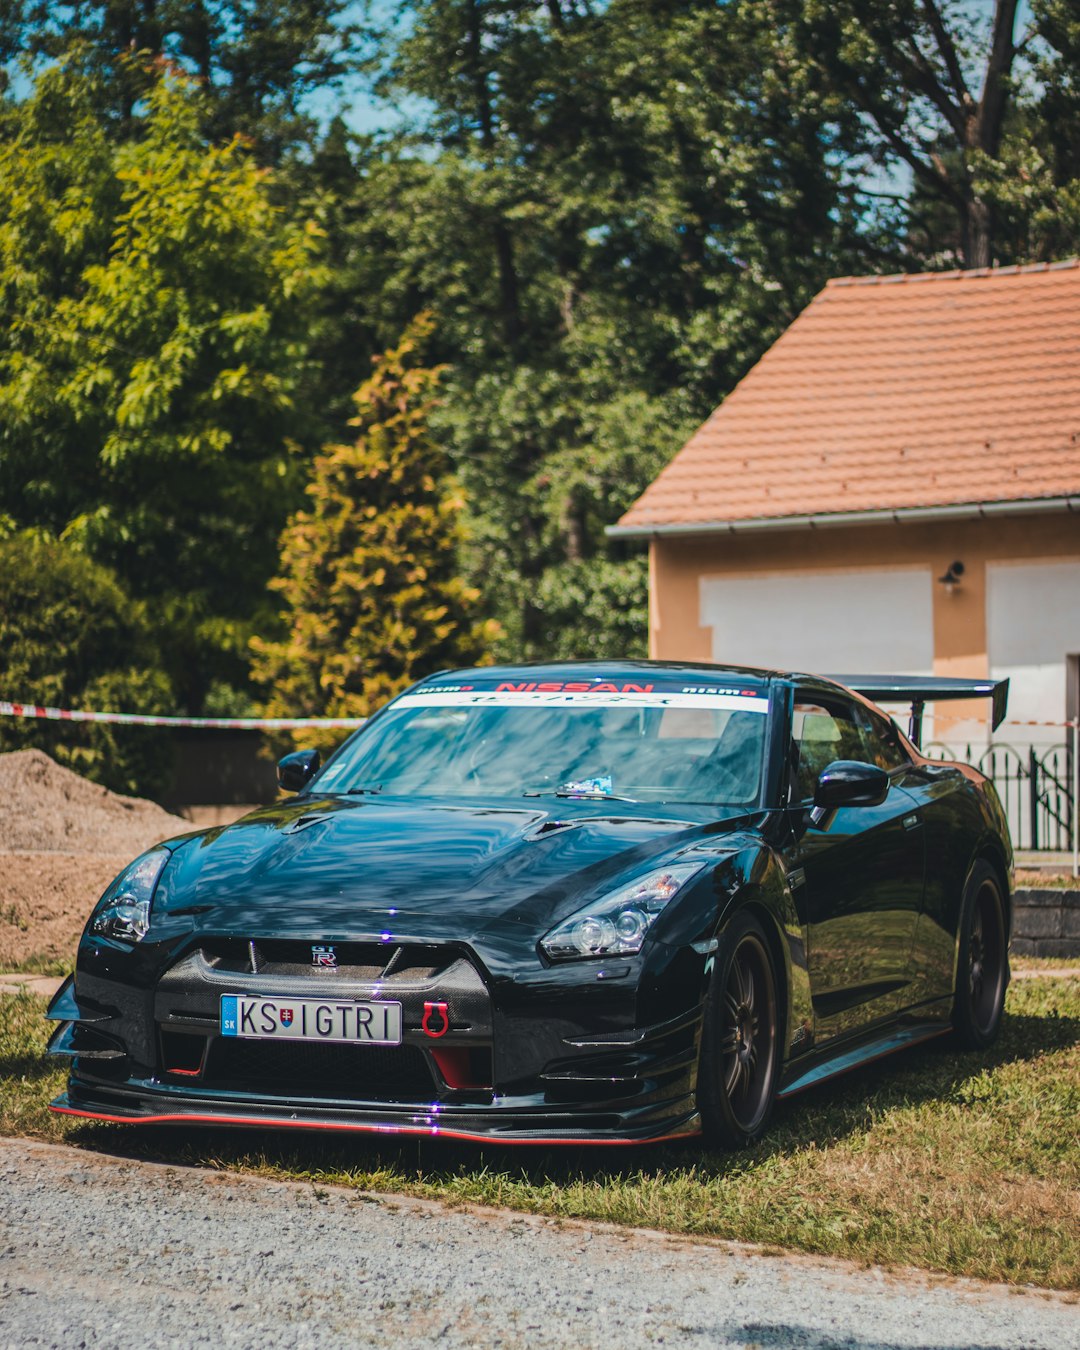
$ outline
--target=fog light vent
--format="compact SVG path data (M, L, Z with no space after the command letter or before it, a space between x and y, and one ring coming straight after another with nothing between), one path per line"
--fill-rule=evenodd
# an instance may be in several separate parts
M202 1073L207 1043L207 1039L204 1035L161 1030L161 1061L164 1073L169 1076L198 1077Z

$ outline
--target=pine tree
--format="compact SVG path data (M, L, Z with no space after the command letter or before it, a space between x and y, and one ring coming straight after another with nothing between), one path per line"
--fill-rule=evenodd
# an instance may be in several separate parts
M289 632L285 641L253 641L255 679L269 689L266 716L364 717L416 679L442 668L485 661L497 625L480 617L479 594L459 577L462 498L448 475L447 459L428 431L428 421L443 368L420 365L419 351L434 326L429 312L420 314L408 328L397 346L375 359L373 375L356 392L355 443L329 446L315 458L307 493L311 506L294 514L282 535L280 573L270 586L283 598ZM299 739L309 745L321 739L305 732Z

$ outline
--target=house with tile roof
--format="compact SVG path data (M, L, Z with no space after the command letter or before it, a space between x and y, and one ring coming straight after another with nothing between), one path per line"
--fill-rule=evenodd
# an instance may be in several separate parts
M1052 264L946 273L834 279L807 307L608 533L648 541L650 552L650 652L656 657L823 671L1011 677L1010 722L1063 721L1078 714L1080 686L1080 260ZM955 704L951 730L977 739L983 709ZM1011 727L1010 740L1039 743L1065 739L1060 729Z

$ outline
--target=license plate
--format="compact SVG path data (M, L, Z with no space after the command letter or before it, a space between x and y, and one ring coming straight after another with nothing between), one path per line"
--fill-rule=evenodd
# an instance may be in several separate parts
M401 1003L391 1002L362 1002L347 1000L296 999L225 995L221 999L221 1036L265 1039L295 1039L355 1043L400 1044L402 1037Z

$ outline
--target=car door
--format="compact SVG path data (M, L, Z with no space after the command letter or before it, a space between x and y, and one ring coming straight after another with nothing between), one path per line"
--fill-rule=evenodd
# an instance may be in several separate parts
M913 939L922 904L925 864L923 830L915 797L903 786L908 770L903 761L891 763L872 733L866 709L855 701L814 691L796 692L792 728L795 799L789 868L801 873L806 893L800 898L806 924L807 960L813 1001L816 1043L861 1030L908 1002ZM880 805L843 807L817 826L808 819L817 777L828 764L839 759L875 763L890 774L888 794Z
M933 859L933 868L927 868L922 911L913 942L912 960L914 981L911 1002L929 1003L935 1000L950 999L954 988L957 932L960 918L960 903L974 848L985 827L976 795L971 789L967 768L944 762L931 764L925 761L914 768L909 789L916 798L928 859Z

